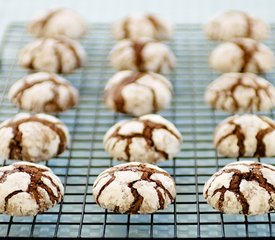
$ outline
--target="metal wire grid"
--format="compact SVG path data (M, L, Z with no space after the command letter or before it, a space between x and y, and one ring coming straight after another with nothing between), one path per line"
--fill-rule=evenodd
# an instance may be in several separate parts
M107 56L114 43L110 34L109 25L103 24L94 24L91 32L81 41L88 54L88 61L85 67L65 77L80 90L80 102L77 107L57 116L69 126L71 137L71 148L59 157L51 160L46 163L61 179L65 187L65 196L63 202L47 212L34 217L11 217L4 215L0 216L0 237L57 238L106 238L110 237L127 238L169 238L258 237L271 237L275 235L275 214L269 214L247 218L243 216L224 215L214 210L205 203L202 194L202 189L206 180L221 167L237 159L219 157L213 147L212 136L215 125L229 115L219 111L212 111L204 102L203 97L205 89L209 82L219 75L209 69L207 59L209 53L216 45L206 40L199 25L178 25L172 41L168 43L176 54L178 59L177 66L174 72L168 76L174 87L174 97L171 107L165 111L161 112L161 115L174 122L184 137L184 142L181 153L171 161L167 161L158 165L173 175L176 181L177 189L176 201L168 209L149 215L125 215L107 212L96 205L91 193L93 182L98 174L105 169L119 163L110 159L103 149L102 140L104 134L116 121L130 117L113 113L105 108L102 99L102 94L105 83L114 72L108 63ZM19 111L7 100L7 92L12 83L28 73L17 65L17 55L20 48L32 39L25 31L25 25L21 23L13 23L8 27L2 43L2 66L0 74L0 121L4 120L13 116ZM265 77L274 83L275 75L274 71ZM257 159L266 163L274 163L274 158ZM275 51L275 43L270 40L266 43ZM3 165L11 164L11 161L1 161ZM272 36L275 36L275 24L272 28ZM273 118L273 111L265 114Z

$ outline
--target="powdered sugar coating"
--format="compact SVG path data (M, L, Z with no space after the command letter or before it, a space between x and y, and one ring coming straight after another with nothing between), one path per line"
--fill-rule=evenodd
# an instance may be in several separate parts
M136 40L143 37L146 37L157 40L165 40L170 38L172 33L172 27L164 20L160 17L154 14L144 13L133 13L118 21L113 25L112 30L113 35L115 39L119 40L124 39L131 39Z
M206 101L211 107L233 113L238 112L265 111L269 110L273 108L275 104L275 90L274 86L263 78L254 74L250 73L225 73L212 82L208 87L206 91L205 98Z
M14 216L33 216L46 211L51 208L56 204L60 202L64 194L64 188L59 178L47 167L31 163L16 163L5 167L0 167L0 212L3 213Z
M250 15L244 12L235 10L231 10L219 14L213 17L204 27L205 33L209 39L214 40L218 40L227 41L239 37L244 37L251 38L257 40L261 40L266 38L269 34L269 26L260 19Z
M124 120L119 122L110 128L105 135L103 141L105 149L113 158L118 160L133 161L148 163L155 163L159 161L164 161L168 159L172 159L179 151L182 140L181 134L171 122L158 115L152 114L148 114L132 120Z
M28 25L28 30L33 36L38 37L51 37L59 35L64 35L71 38L78 38L82 36L86 33L88 29L88 25L86 21L76 12L71 9L61 8L57 8L53 9L48 9L41 12L36 16L32 20Z
M209 60L211 67L218 71L223 72L243 72L262 73L267 72L271 70L274 64L274 56L271 50L267 46L252 39L244 38L239 38L231 41L222 43L215 48L210 55Z
M255 215L264 214L274 210L275 204L275 168L271 165L250 161L242 161L238 162L234 162L227 165L212 176L206 183L203 190L204 196L209 205L218 210L225 213L234 214Z
M112 66L118 70L127 70L142 71L140 72L146 71L166 74L170 72L174 68L175 64L175 57L171 50L165 44L158 42L154 42L148 39L143 38L135 41L127 40L122 40L118 42L110 52L110 61Z
M31 74L19 80L13 84L9 91L9 99L16 105L20 108L26 110L33 112L46 112L52 113L61 112L66 110L75 106L78 101L78 93L77 89L72 86L67 80L53 73L40 72L38 73Z
M163 76L155 73L145 73L135 72L128 70L117 72L107 83L105 89L105 102L106 106L118 112L127 113L131 114L135 116L139 116L150 113L159 111L169 106L172 96L172 86L170 82Z
M69 73L74 71L74 70L83 66L86 60L86 55L85 51L82 46L78 42L71 39L67 37L59 35L61 36L50 37L48 38L40 38L24 46L21 50L19 54L19 64L23 67L34 70L38 71L42 71L58 73Z
M67 127L58 119L52 116L44 114L39 114L33 115L25 113L19 113L13 118L7 120L0 124L0 157L4 159L19 160L34 162L46 161L55 156L62 153L68 145L69 141L69 133Z
M131 163L121 164L105 170L97 177L93 185L93 195L97 203L102 207L114 212L135 214L138 213L142 214L151 213L161 209L165 209L172 202L176 195L176 189L174 180L167 172L156 166L137 162L133 162Z
M275 122L271 119L267 117L248 114L240 116L238 115L232 116L226 119L218 125L215 131L214 138L214 144L219 154L229 157L256 157L275 156Z

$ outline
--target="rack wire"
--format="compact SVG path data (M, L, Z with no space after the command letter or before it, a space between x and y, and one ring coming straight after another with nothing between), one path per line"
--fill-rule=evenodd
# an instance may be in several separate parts
M108 212L96 205L92 195L92 183L100 172L109 167L119 163L111 159L104 150L102 140L104 134L116 121L130 117L120 114L116 114L106 109L102 100L102 95L105 83L115 71L110 67L107 58L108 54L114 43L109 30L109 25L103 24L93 24L92 29L88 35L81 41L88 54L88 61L85 67L65 77L80 90L80 102L77 107L58 116L69 128L71 135L71 145L68 151L46 163L61 179L65 187L65 196L63 202L45 213L32 217L12 217L5 215L0 215L0 237L41 238L127 238L207 238L240 237L273 237L275 233L275 214L267 214L260 216L248 217L232 215L223 215L207 205L202 196L202 189L205 182L213 173L226 164L240 159L226 158L218 156L212 144L212 137L215 125L229 115L219 111L212 111L204 102L204 95L205 87L219 75L208 68L208 54L214 48L215 44L206 40L199 25L177 25L172 42L168 42L178 59L175 71L168 76L174 87L174 97L170 108L160 114L174 123L182 133L184 140L181 153L173 160L158 164L175 178L177 187L177 196L175 202L168 209L149 215L126 215ZM25 32L25 24L17 22L9 25L2 42L2 64L0 74L0 121L4 120L13 116L19 111L7 100L7 91L14 82L29 73L17 65L17 57L19 49L33 39ZM267 79L274 83L275 71L266 75ZM269 164L274 163L274 158L256 159ZM275 51L275 42L268 40L266 44ZM0 164L7 165L13 162L1 160ZM271 29L271 35L275 37L275 24ZM263 114L273 117L273 111Z

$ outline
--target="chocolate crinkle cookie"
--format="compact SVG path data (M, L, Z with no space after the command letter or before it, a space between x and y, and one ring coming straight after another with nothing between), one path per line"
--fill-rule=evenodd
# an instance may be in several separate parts
M68 81L61 77L53 73L40 72L38 73L31 74L19 80L13 84L9 91L9 99L17 106L22 109L34 112L56 113L64 111L71 108L77 104L78 100L78 90L71 85Z
M275 105L275 89L273 85L261 77L256 75L252 73L225 73L214 81L209 85L206 91L205 98L206 102L214 109L220 109L232 113L239 112L266 111L272 109Z
M30 69L30 70L41 71L60 73L69 73L74 71L74 70L83 66L86 60L86 54L84 49L78 42L61 35L56 37L42 38L38 39L28 44L22 48L19 54L19 64L23 67Z
M69 133L67 127L58 119L52 116L44 114L39 114L33 115L25 113L20 113L11 119L9 119L0 124L0 157L4 159L21 160L32 162L37 162L49 160L51 158L64 152L69 142Z
M133 13L129 15L118 21L113 25L112 30L114 38L118 40L125 39L132 39L136 40L143 37L147 37L156 40L166 40L170 38L172 34L172 28L169 23L158 16L154 14L146 13Z
M172 96L172 86L170 82L163 76L159 74L153 73L133 72L135 71L125 70L117 73L110 79L106 85L105 90L105 103L108 108L112 109L117 112L126 113L131 114L135 116L139 116L150 113L157 112L169 106Z
M258 215L274 211L275 203L275 168L271 165L250 161L240 161L238 162L234 162L227 165L212 176L206 183L203 190L203 194L208 204L214 208L224 213L231 214Z
M266 38L269 34L269 26L260 19L250 15L246 12L234 10L230 10L215 16L204 26L204 30L208 38L212 40L218 40L227 41L239 37L251 38L257 40L261 40Z
M209 60L211 67L218 71L223 72L242 72L263 73L267 72L271 70L274 64L274 56L271 50L265 45L252 39L244 38L239 38L233 40L229 42L222 43L214 49L210 55Z
M266 157L275 156L275 122L271 119L267 117L247 114L241 116L237 115L229 117L219 124L215 131L214 138L214 143L218 153L224 156L229 157Z
M38 37L51 37L59 35L64 35L71 38L78 38L82 36L86 33L88 29L88 25L84 19L80 15L74 11L70 9L62 8L54 8L56 9L45 10L39 13L34 18L28 25L28 30L33 36Z
M137 162L128 163L115 166L104 171L96 178L93 187L93 195L97 204L101 207L117 213L140 214L146 214L155 212L159 210L167 208L169 204L173 201L176 195L176 189L174 180L167 172L156 166Z
M144 72L144 71L148 71L167 74L174 68L175 64L175 57L169 47L162 43L143 38L135 41L129 40L122 40L118 42L110 52L110 61L112 66L118 70L132 70Z
M149 114L130 120L124 120L119 122L110 128L105 135L103 141L105 149L114 159L128 161L135 161L149 163L154 163L171 159L179 152L182 139L181 134L173 124L159 115Z
M0 212L13 216L33 216L46 211L61 201L64 194L64 189L60 180L48 167L31 163L15 163L9 166L0 167Z

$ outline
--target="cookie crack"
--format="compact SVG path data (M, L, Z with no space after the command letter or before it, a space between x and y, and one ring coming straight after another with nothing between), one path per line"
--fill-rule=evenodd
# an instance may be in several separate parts
M122 27L124 35L125 36L122 38L127 39L130 37L130 31L129 27L130 23L130 19L129 18L125 18L124 23L123 21Z
M145 72L146 71L144 59L143 54L143 49L147 44L145 41L144 43L135 41L135 42L131 43L133 44L131 45L134 52L135 64L139 72Z
M239 149L238 152L238 156L240 157L245 155L245 143L244 145L245 136L242 131L242 129L240 125L235 123L232 119L231 121L228 122L228 124L235 126L233 130L229 133L225 135L219 139L216 145L217 147L228 137L232 135L235 135L237 138L237 145Z

